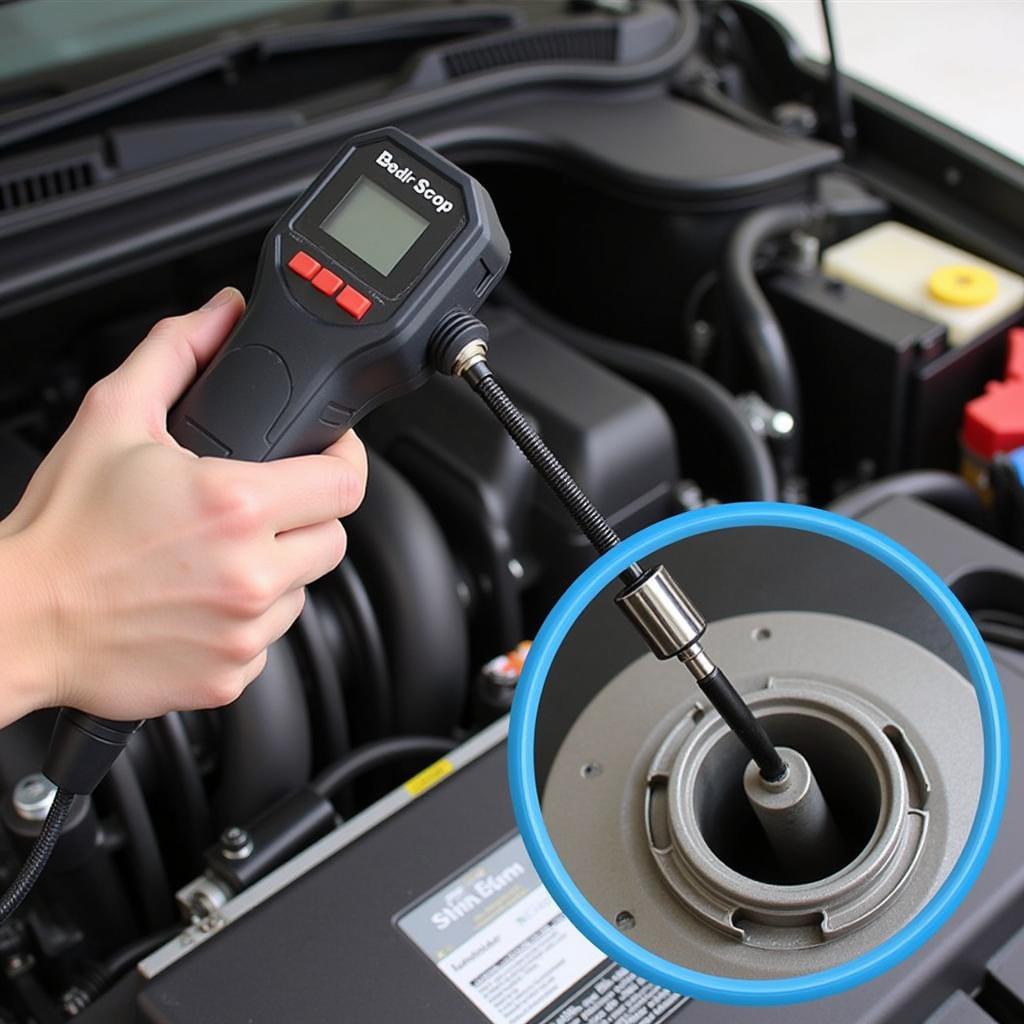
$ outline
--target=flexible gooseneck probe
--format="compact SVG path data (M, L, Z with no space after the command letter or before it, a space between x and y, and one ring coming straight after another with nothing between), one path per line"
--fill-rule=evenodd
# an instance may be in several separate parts
M619 575L625 586L615 600L659 659L678 658L751 756L765 781L776 782L786 777L788 769L765 730L723 672L706 653L701 642L707 623L664 566L646 569L634 562ZM546 482L600 555L619 544L620 538L501 387L487 363L486 326L466 314L456 329L449 323L443 345L434 351L436 367L467 382L502 424L526 458Z

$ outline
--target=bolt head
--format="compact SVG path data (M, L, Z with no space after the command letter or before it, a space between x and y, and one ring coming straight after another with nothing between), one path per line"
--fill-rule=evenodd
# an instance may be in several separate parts
M231 826L222 833L220 839L221 848L224 856L233 860L239 860L247 858L253 852L253 843L250 835L245 829L238 826Z
M42 773L34 773L21 778L13 789L12 801L15 812L22 819L28 821L41 821L46 818L58 788Z

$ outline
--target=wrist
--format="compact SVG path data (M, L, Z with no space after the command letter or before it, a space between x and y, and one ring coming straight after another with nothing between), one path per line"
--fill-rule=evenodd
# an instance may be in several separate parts
M30 540L24 532L9 534L0 533L0 726L8 724L34 710L55 704L57 689L54 673L58 660L56 648L56 611L52 600L53 586L38 558L34 557Z

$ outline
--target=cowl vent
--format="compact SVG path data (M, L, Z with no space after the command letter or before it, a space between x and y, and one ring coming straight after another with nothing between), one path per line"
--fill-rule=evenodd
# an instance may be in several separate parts
M30 207L90 188L108 174L96 140L88 140L30 153L0 161L0 214L12 212Z
M610 62L615 60L618 29L613 25L601 25L583 29L576 27L543 30L532 33L522 33L501 40L453 47L444 58L446 69L451 78L488 71L501 67L526 63L560 61L587 61Z
M0 212L25 207L89 187L95 181L92 166L85 161L51 168L35 173L0 177Z

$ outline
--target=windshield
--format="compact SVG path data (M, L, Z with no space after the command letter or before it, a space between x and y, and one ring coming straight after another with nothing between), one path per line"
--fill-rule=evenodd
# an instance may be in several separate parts
M305 20L338 12L336 0L234 0L218 3L189 0L133 0L126 2L103 0L19 0L0 6L0 84L24 76L58 71L69 65L120 55L116 71L128 70L140 62L131 60L131 51L166 42L173 52L175 39L190 47L227 28L256 20L271 22L282 20ZM109 77L112 68L96 77Z

